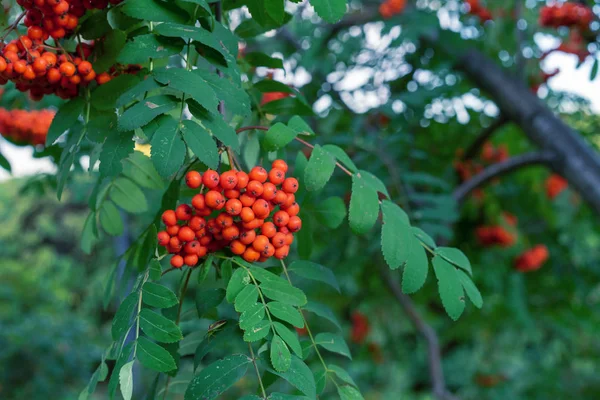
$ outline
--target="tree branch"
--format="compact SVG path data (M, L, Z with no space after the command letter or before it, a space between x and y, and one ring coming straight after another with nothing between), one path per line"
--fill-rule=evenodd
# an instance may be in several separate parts
M446 387L444 374L442 365L441 352L438 338L434 329L424 321L409 296L405 295L402 291L400 286L386 267L382 266L380 269L381 278L404 311L417 331L421 334L427 343L428 351L428 362L430 378L434 396L439 400L458 400L458 398L449 392Z
M491 165L481 172L457 187L453 193L453 197L459 204L463 202L469 193L495 178L526 166L545 164L551 164L556 158L554 152L544 151L537 151L512 157L505 161Z
M464 160L468 160L475 157L483 145L494 133L508 122L508 119L501 114L491 125L483 129L482 131L472 144L468 147L464 154L462 158Z

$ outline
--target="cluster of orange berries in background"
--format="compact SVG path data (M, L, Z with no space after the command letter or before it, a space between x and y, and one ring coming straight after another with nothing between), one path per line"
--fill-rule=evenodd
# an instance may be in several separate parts
M353 343L361 344L365 341L367 337L370 332L370 325L367 316L362 313L358 311L354 311L351 316L352 327L351 334L351 339Z
M564 190L568 187L568 183L565 179L560 176L556 174L551 174L547 179L545 183L547 196L551 199L555 198Z
M290 93L282 92L265 92L267 93L263 93L261 101L261 106L270 102L278 100L289 97L292 95Z
M476 16L483 22L493 20L492 12L484 6L480 4L479 0L465 0L469 7L469 14Z
M55 114L53 110L7 110L0 107L0 134L5 137L17 143L40 145L45 143L47 133Z
M494 225L492 226L481 226L476 229L476 235L479 242L484 246L493 246L497 245L503 247L510 247L515 244L517 236L516 233L507 229L502 225ZM516 216L505 212L502 215L505 225L515 228L518 222Z
M384 19L388 19L403 12L406 6L406 0L387 0L379 6L379 10L380 14Z
M461 181L465 181L469 179L474 175L481 172L485 167L495 163L506 161L509 157L509 153L506 145L501 145L495 148L492 143L486 142L483 146L479 158L479 160L455 161L454 166L459 175ZM460 156L463 149L459 149L456 155Z
M547 261L549 257L549 253L547 247L544 245L536 245L531 249L526 251L516 258L514 266L517 271L522 272L529 272L537 270L541 268L543 264Z
M289 166L282 160L275 160L270 171L259 166L255 167L248 173L232 170L221 173L209 169L202 174L196 171L188 172L185 179L188 187L201 190L192 198L191 205L181 204L174 210L168 210L163 213L162 219L167 229L158 233L158 244L167 248L172 255L171 265L177 269L184 265L195 266L206 254L227 248L234 254L239 255L248 262L262 262L271 257L282 259L287 256L294 238L293 234L301 229L302 221L298 215L300 210L294 194L298 189L298 181L292 177L285 177Z
M585 30L589 29L590 24L594 18L594 14L592 10L585 5L578 3L564 2L566 3L555 4L548 6L544 6L540 11L540 17L539 22L541 26L557 28L562 26L571 27L576 27Z

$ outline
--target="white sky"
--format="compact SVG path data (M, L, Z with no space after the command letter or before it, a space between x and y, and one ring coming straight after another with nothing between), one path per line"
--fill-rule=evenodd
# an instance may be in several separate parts
M550 80L549 85L553 90L570 92L590 100L594 112L600 112L600 77L591 83L589 79L593 61L591 57L581 66L576 69L578 58L574 55L568 55L561 53L552 53L545 61L543 66L546 71L552 71L558 67L561 72ZM32 158L33 150L31 146L17 147L0 138L0 152L10 161L13 171L12 176L18 177L36 174L42 172L50 172L55 171L55 167L48 158L36 159ZM555 47L558 40L547 36L539 38L538 45L544 50ZM11 175L0 168L0 182L9 179ZM356 76L348 85L355 87L359 81L364 81L363 77Z

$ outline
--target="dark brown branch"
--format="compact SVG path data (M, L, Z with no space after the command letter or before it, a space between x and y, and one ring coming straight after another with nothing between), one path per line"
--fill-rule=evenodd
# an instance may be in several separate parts
M498 177L526 166L535 165L550 165L556 158L554 153L547 151L538 151L515 156L505 161L491 165L472 178L466 181L456 188L453 194L454 199L460 204L464 201L469 193L485 184L491 180Z
M478 153L481 148L484 144L494 133L509 121L501 114L491 125L483 129L482 131L472 144L468 147L463 156L463 160L468 160L475 157Z
M380 269L381 278L401 306L415 328L427 342L428 352L428 363L430 378L434 396L440 400L458 400L458 398L449 392L446 387L445 379L442 364L441 352L438 338L434 329L424 321L409 296L403 293L399 284L394 277L386 267L382 266Z

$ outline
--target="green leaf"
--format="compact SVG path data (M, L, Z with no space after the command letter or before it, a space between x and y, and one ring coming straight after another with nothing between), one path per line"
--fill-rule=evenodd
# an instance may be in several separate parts
M178 107L178 104L172 97L159 95L147 98L134 105L123 113L119 119L118 124L119 131L131 131L147 124L159 115L164 114Z
M81 23L79 28L78 28L82 38L88 40L100 39L105 36L111 30L111 26L107 20L107 13L101 11L92 14Z
M330 144L327 144L323 146L324 151L325 150L335 157L337 160L352 172L356 173L359 171L354 163L346 153L343 149L338 146Z
M255 342L264 338L268 335L271 325L269 321L264 320L253 326L244 331L243 340L246 342Z
M273 69L283 69L283 60L279 58L271 57L264 53L260 52L250 52L245 55L244 58L249 64L255 67L265 67Z
M209 168L218 169L219 155L216 143L211 136L202 126L191 120L185 120L181 131L183 136L184 140L200 161L207 165Z
M162 190L165 186L164 182L156 170L150 158L138 151L133 151L123 162L123 175L132 180L139 185L146 188L153 189Z
M229 303L233 303L238 294L243 290L243 288L251 282L250 278L246 271L242 268L237 268L234 272L227 286L226 293L226 298Z
M100 208L99 215L100 221L103 228L109 235L116 236L120 235L123 231L124 228L122 220L118 210L112 201L105 200Z
M327 350L333 352L340 354L352 359L350 351L344 339L340 336L336 334L330 333L320 333L315 336L315 342Z
M301 396L285 394L281 393L271 393L268 398L268 400L309 400L309 398L305 396Z
M124 400L131 400L133 393L133 375L132 370L134 362L135 361L131 361L126 364L122 366L119 372L119 376L120 388Z
M174 5L170 5L168 2L157 0L128 0L119 8L123 13L134 18L139 18L142 16L146 21L161 22L167 22L184 23L188 18L186 14L180 9Z
M123 93L119 95L115 105L118 107L122 107L126 106L135 101L140 101L147 96L149 92L161 92L162 86L153 79L145 79L141 81L123 91Z
M116 107L116 102L119 97L128 90L140 82L140 78L135 75L129 74L122 74L112 79L108 82L99 86L92 92L91 103L93 107L99 110L114 110Z
M102 148L99 159L100 163L99 169L101 176L115 176L122 172L123 166L122 161L130 154L134 152L134 147L135 143L133 142L131 132L122 133L115 130L107 132L107 136Z
M117 123L117 115L115 110L99 111L94 108L91 108L86 130L86 138L93 142L102 144L110 136L115 136ZM131 138L132 134L128 132L129 136Z
M50 146L66 131L72 127L78 119L83 110L85 102L84 97L76 97L63 104L58 110L52 121L47 133L45 146Z
M204 78L198 74L181 68L170 68L168 69L162 69L154 71L153 75L155 80L170 87L171 88L182 92L189 95L211 113L217 113L217 106L219 102L212 88Z
M214 288L212 289L206 289L197 291L196 298L196 307L198 312L198 316L202 317L210 310L220 305L225 297L225 290L220 288Z
M224 145L231 147L234 151L239 152L240 147L239 138L232 126L226 123L220 114L212 114L207 111L195 101L190 98L187 102L190 111L198 120L197 122L207 131L213 136L220 140Z
M151 282L147 282L143 285L142 292L142 301L146 304L153 307L162 308L169 308L174 306L178 304L179 302L174 292L168 288L159 284Z
M282 123L277 123L272 126L268 130L262 141L262 146L264 150L269 151L276 151L284 147L293 140L297 136L297 132L288 127Z
M96 218L96 213L91 211L85 221L81 236L81 248L86 254L90 254L95 241L97 240L96 231L97 233Z
M207 1L205 0L182 0L185 2L193 3L198 5L202 7L209 15L212 15L212 11Z
M338 386L337 389L341 400L364 400L363 396L361 394L355 387L347 385L343 385L345 386Z
M346 0L311 0L310 3L314 8L316 12L321 18L327 22L332 23L339 21L344 15L346 11Z
M315 145L305 170L304 178L307 191L316 191L322 189L330 179L335 169L336 163L334 157L319 145Z
M162 274L162 268L159 261L157 259L153 259L150 261L149 270L149 278L152 280L156 281L160 279Z
M390 196L384 183L377 177L371 173L367 171L363 170L358 170L361 177L365 182L368 185L377 191L385 195L389 200Z
M175 119L168 117L162 120L160 125L153 137L151 143L152 147L151 154L151 159L158 173L164 177L168 177L175 173L183 165L186 153L186 146L181 136L178 131L178 124Z
M288 122L288 126L295 131L300 135L306 135L310 136L315 135L314 131L312 129L301 117L297 116L293 116ZM322 147L325 149L325 146Z
M600 63L598 59L597 58L595 59L590 72L590 81L594 81L596 78L598 74L599 69L599 65Z
M412 227L413 234L422 242L426 245L432 249L434 249L437 247L434 240L426 233L421 229L416 227Z
M273 325L277 333L287 344L298 357L302 357L302 348L298 339L296 333L293 332L280 322L274 321Z
M218 95L219 99L224 102L226 111L234 115L247 116L251 113L251 101L246 91L240 86L235 84L230 80L224 77L220 77L213 73L198 68L194 73L201 76L212 88ZM218 114L214 114L219 116L219 118L223 118Z
M454 248L444 247L438 247L435 251L436 255L443 257L447 261L462 269L472 275L472 268L470 262L463 252L458 249Z
M346 216L346 206L342 198L338 197L329 197L316 205L314 209L316 217L320 224L324 225L329 228L334 229L338 228L342 223Z
M284 0L265 0L264 5L267 13L274 21L278 23L282 23L285 14L284 9Z
M212 254L209 254L205 261L203 262L199 272L198 275L197 279L198 283L202 283L205 280L209 273L213 264L213 260L214 258ZM175 179L174 182L178 182Z
M282 280L276 281L272 281L268 280L261 283L260 287L264 295L270 299L294 306L302 306L307 303L306 295L301 290Z
M216 398L232 386L245 375L251 361L246 355L232 355L213 363L201 370L199 374L191 381L185 393L184 400L210 400Z
M259 293L255 285L246 285L242 291L236 296L235 301L235 309L238 313L242 313L251 308L255 304L257 303Z
M278 335L274 335L271 341L270 355L272 366L273 364L274 369L280 372L284 372L288 370L291 364L291 356L290 352L285 343Z
M327 305L321 303L310 301L302 308L305 310L316 314L319 316L328 320L336 326L340 331L342 328L334 313Z
M179 348L178 353L180 356L184 356L193 355L201 342L206 338L206 334L201 331L196 331L186 335L179 344Z
M367 184L363 178L359 175L352 175L352 187L351 198L349 208L349 221L351 229L358 234L363 234L369 231L376 222L379 214L379 203L377 191Z
M290 368L286 372L273 371L273 373L281 377L287 381L293 386L312 399L316 399L316 386L313 374L309 368L301 359L296 356L292 355Z
M234 343L241 343L239 332L237 325L234 321L225 321L226 323L222 329L210 335L206 335L204 340L198 346L194 358L194 369L196 369L206 355L216 349L223 346L228 346Z
M111 332L113 340L116 341L120 339L123 334L128 330L135 311L138 304L138 294L134 292L129 294L123 301L118 308L113 319L112 324Z
M94 69L98 74L106 71L111 67L116 64L117 57L123 48L127 38L127 34L123 31L115 29L109 32L101 42L97 46L96 51L100 50L101 57L94 61Z
M258 282L271 281L275 280L276 281L283 281L284 283L288 283L284 279L270 271L264 268L258 267L248 263L248 266L252 275ZM246 264L247 262L242 259L241 264Z
M137 358L141 364L150 369L160 372L168 372L177 368L175 361L170 353L165 349L157 344L152 342L144 337L139 337L137 341Z
M0 167L2 167L2 168L10 173L12 170L10 163L6 157L1 153L0 154Z
M290 86L282 82L270 79L264 79L253 84L254 88L262 93L276 92L280 92L292 94L298 94L297 90Z
M277 318L284 321L289 323L294 326L300 328L304 327L304 321L300 311L292 306L278 302L269 302L267 305L270 313Z
M261 303L256 303L250 306L247 310L240 315L239 323L240 329L246 330L253 327L259 323L264 319L266 314L264 305Z
M481 294L469 276L465 272L461 270L457 270L459 278L464 290L471 301L477 308L481 308L483 305L483 300Z
M410 256L411 244L414 239L413 234L410 228L408 217L404 211L396 204L388 200L383 200L381 204L381 211L383 215L383 221L381 243L382 251L385 261L392 270L396 269L406 263Z
M320 281L325 283L336 289L339 294L340 290L339 285L332 271L328 268L314 262L299 260L295 260L287 269L304 278Z
M145 195L137 185L127 178L117 178L113 183L110 193L110 197L118 206L131 213L141 213L146 211L148 207Z
M150 338L162 343L173 343L182 339L183 337L181 330L172 320L168 319L163 316L145 308L141 310L139 317L140 319L140 327L144 333L150 337Z
M337 365L329 364L328 366L328 370L334 373L338 378L344 382L354 386L358 388L358 386L353 379L345 370L338 366Z
M447 313L453 320L457 320L464 310L465 306L464 293L457 268L442 257L443 256L436 255L432 261L434 271L438 281L438 288L443 305Z
M150 61L150 59L158 59L167 57L178 54L182 50L184 43L175 39L166 39L154 34L147 34L134 37L132 41L127 42L118 56L117 61L122 64L141 64Z
M410 252L403 271L402 280L402 288L403 292L409 294L418 291L424 284L427 278L429 267L427 256L425 250L418 239L413 236L410 241Z

